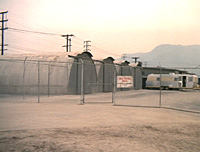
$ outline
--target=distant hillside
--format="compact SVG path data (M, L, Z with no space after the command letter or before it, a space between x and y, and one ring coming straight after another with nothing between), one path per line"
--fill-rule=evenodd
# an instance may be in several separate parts
M126 60L131 61L131 57L140 57L140 59L143 63L143 66L159 66L159 62L162 66L171 67L196 67L200 65L200 45L190 45L186 46L178 45L172 45L167 44L163 45L160 45L155 48L150 52L146 53L126 54ZM196 70L192 70L185 69L188 71L194 72L196 73L200 73L200 69Z

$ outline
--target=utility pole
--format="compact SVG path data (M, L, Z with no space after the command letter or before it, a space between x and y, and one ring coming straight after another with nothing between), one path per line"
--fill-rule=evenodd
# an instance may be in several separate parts
M71 52L71 41L70 37L75 36L72 34L69 34L65 35L61 35L61 36L66 38L66 45L65 45L61 47L66 47L66 52Z
M69 46L68 44L69 48L69 52L71 52L71 45L72 47L71 42L71 38L69 38Z
M5 18L4 15L9 12L7 11L5 12L0 12L0 13L2 16L0 22L2 23L0 31L1 29L2 33L2 37L1 48L1 55L5 54L4 53L4 30L8 29L6 26L4 29L4 22L5 22L9 21L7 19L3 19Z
M84 51L87 52L92 50L90 49L88 48L92 46L88 44L92 41L88 40L86 41L84 41Z
M139 59L139 57L132 57L132 59L135 59L135 63L137 63L137 59Z
M121 55L122 60L125 60L126 58L126 54L122 54L122 57Z
M144 65L146 68L147 64L147 61L144 61Z

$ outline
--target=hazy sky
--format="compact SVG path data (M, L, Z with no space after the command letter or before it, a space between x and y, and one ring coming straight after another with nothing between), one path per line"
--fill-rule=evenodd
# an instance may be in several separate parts
M92 40L92 53L97 56L104 55L110 55L118 58L122 54L144 52L148 52L158 45L163 44L178 44L185 45L200 44L200 0L125 0L121 1L111 0L0 0L0 11L8 11L7 19L8 18L7 26L11 28L52 33L59 34L57 35L49 35L10 30L5 30L5 40L8 45L6 54L14 53L49 52L63 52L66 50L61 46L65 44L65 39L60 36L60 34L73 34L76 36L72 38L72 51L83 51L83 41L88 40Z

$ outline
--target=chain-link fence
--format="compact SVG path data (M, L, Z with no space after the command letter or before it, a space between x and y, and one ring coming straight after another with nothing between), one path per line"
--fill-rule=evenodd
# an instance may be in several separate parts
M52 101L57 102L62 101L80 103L82 104L87 103L113 103L114 105L152 107L158 107L182 110L196 112L200 112L200 89L199 84L200 70L200 66L192 67L171 67L165 68L160 66L153 69L140 67L136 66L132 67L127 64L114 64L110 62L90 60L86 60L79 58L74 58L68 61L58 61L54 60L50 61L38 60L24 58L22 59L1 59L0 62L0 99L6 102L10 100L13 101L20 101L18 100L40 102ZM145 68L152 72L147 71L145 76ZM56 96L62 96L60 99L56 98Z
M13 99L17 101L21 99L24 101L28 101L28 100L40 102L42 101L51 100L50 99L45 98L48 97L68 95L65 97L65 101L73 101L80 102L81 97L78 89L80 85L80 81L78 81L79 76L78 68L81 64L75 60L75 61L71 62L71 61L67 62L63 61L55 61L31 60L27 60L27 58L22 59L8 59L10 60L2 59L0 61L0 65L1 63L0 70L1 71L0 78L0 97L4 100L8 99L12 100Z
M185 71L187 71L191 74L171 74L171 80L173 77L174 82L173 83L175 84L171 84L171 86L164 88L169 90L162 90L161 99L162 105L160 105L164 108L167 108L181 110L200 113L200 89L199 85L200 69L197 65L196 67L174 67L172 68L181 69ZM162 81L166 81L165 80L165 75L162 76L164 77L163 80L161 79Z
M157 74L148 74L147 76L143 75L143 89L138 90L134 88L137 83L137 76L133 75L133 86L120 86L116 89L115 96L114 105L127 106L131 106L138 107L136 106L144 107L148 107L167 108L186 111L195 112L200 113L200 96L199 77L200 69L198 66L193 68L185 67L167 67L169 68L159 67L153 69L155 70L150 72ZM124 76L131 76L131 72L135 72L133 68L129 68L130 72L128 73L124 74ZM174 71L177 73L169 73L169 71ZM119 79L118 81L117 83L120 83ZM143 70L143 74L145 73Z
M158 90L154 92L150 92L147 90L142 90L142 85L143 87L142 80L142 71L141 67L120 66L119 66L116 66L116 89L114 97L114 103L115 105L132 106L150 106L155 107L159 106L159 98L155 98L156 96L159 97L159 92Z
M8 100L13 101L25 101L42 102L51 101L60 102L54 97L62 96L59 100L70 102L74 102L82 104L87 103L107 102L112 103L113 82L114 76L113 76L115 67L114 64L102 62L103 61L96 61L78 58L74 58L69 61L56 61L55 59L52 61L36 60L32 59L27 60L27 58L22 59L18 59L0 59L0 72L1 70L0 79L0 98L4 101L8 102ZM45 98L50 97L52 98Z
M96 74L96 78L93 82L85 77L83 82L84 84L84 95L85 103L112 103L113 88L114 80L114 72L115 68L114 64L101 62L102 61L94 61L94 66ZM90 92L86 91L90 88ZM85 63L84 66L86 66Z

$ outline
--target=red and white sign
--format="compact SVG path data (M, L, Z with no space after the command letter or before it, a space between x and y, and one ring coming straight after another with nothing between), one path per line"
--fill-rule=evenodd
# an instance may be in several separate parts
M133 77L131 76L117 76L117 88L129 88L133 87Z

